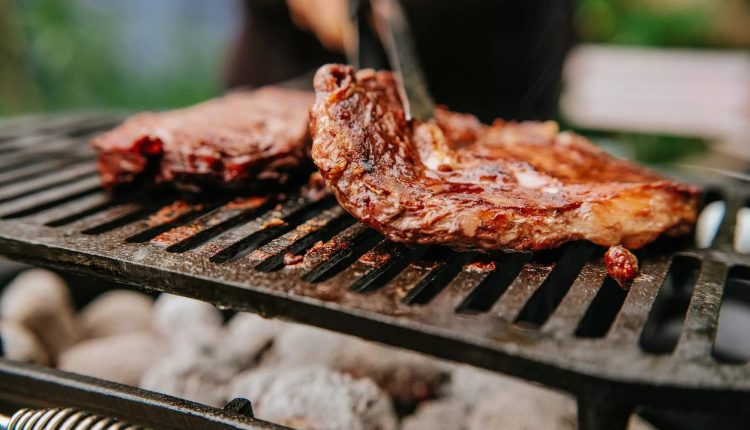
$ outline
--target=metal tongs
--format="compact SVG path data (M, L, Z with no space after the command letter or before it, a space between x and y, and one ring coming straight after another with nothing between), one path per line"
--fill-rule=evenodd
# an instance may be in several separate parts
M407 119L415 119L425 121L433 117L435 105L427 87L426 80L418 59L410 27L401 4L398 0L350 0L351 14L357 37L356 49L349 56L350 62L358 68L371 68L380 69L385 68L385 56L398 81L399 89Z

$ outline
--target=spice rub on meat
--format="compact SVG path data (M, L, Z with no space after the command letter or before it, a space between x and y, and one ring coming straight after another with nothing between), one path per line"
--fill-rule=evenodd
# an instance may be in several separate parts
M205 185L231 188L244 187L256 180L264 180L283 183L307 160L310 141L308 131L308 111L313 99L312 93L273 87L267 87L251 92L236 92L183 109L159 113L140 113L126 120L122 125L94 139L92 143L98 154L98 167L104 186L109 188L134 182L143 183L174 183L187 189Z
M554 122L495 123L490 126L483 125L472 116L438 109L433 120L427 122L407 121L392 73L367 70L357 72L350 66L326 65L317 72L315 79L316 100L311 112L312 157L323 177L341 205L356 218L397 242L447 245L457 249L484 249L542 250L575 240L588 240L602 246L622 245L633 250L655 240L661 233L676 234L687 232L696 217L697 188L671 181L629 162L613 158L582 137L570 132L560 132Z

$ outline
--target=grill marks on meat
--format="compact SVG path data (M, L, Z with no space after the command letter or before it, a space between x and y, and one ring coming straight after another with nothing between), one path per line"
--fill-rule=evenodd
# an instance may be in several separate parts
M495 249L538 250L554 247L568 241L587 240L603 246L622 245L633 250L651 242L662 233L678 234L686 231L695 220L698 188L667 180L632 163L611 157L582 137L570 132L559 132L555 122L495 123L491 126L483 125L472 116L439 109L433 120L423 123L406 121L392 73L367 70L356 72L349 66L329 65L321 68L315 76L316 101L311 111L312 157L340 204L356 218L397 242L448 245L457 249Z
M98 154L98 166L104 186L109 188L134 182L159 183L173 183L189 188L201 185L212 185L222 187L243 187L257 179L283 183L306 161L309 147L308 122L308 110L313 98L311 93L272 87L268 87L252 92L237 92L184 109L160 113L141 113L130 118L117 128L94 139L92 143Z

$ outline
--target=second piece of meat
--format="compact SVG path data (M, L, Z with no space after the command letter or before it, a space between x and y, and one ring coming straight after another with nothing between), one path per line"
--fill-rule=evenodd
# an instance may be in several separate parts
M173 183L184 188L194 189L204 186L224 188L242 188L254 185L256 181L286 182L307 160L310 141L308 131L308 111L313 99L312 93L273 87L266 87L252 92L236 92L183 109L159 113L143 113L135 115L113 130L95 138L92 143L98 154L98 167L104 187L111 188L136 182L148 184Z

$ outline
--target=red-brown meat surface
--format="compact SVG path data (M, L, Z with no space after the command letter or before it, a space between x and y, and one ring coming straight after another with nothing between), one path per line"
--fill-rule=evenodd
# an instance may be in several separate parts
M570 132L559 132L557 124L552 122L495 123L491 126L483 125L472 116L439 109L433 120L423 123L406 120L392 73L367 70L356 72L349 66L329 65L321 68L315 78L316 100L311 112L312 156L323 177L341 205L356 218L397 242L448 245L457 249L498 249L537 250L554 247L568 241L587 240L603 246L622 245L630 249L642 247L664 232L672 234L685 232L695 220L698 188L673 182L632 163L611 157L582 137Z
M160 113L143 113L135 115L113 130L94 139L92 143L98 154L98 166L103 184L109 187L135 182L156 183L173 182L183 186L214 185L221 187L242 187L257 179L283 182L306 160L309 147L308 111L313 99L312 93L272 87L268 87L252 92L237 92L184 109Z
M618 284L624 288L628 288L630 281L632 281L638 273L639 270L637 257L626 249L618 245L610 247L605 253L603 258L605 267L609 276L613 278Z

